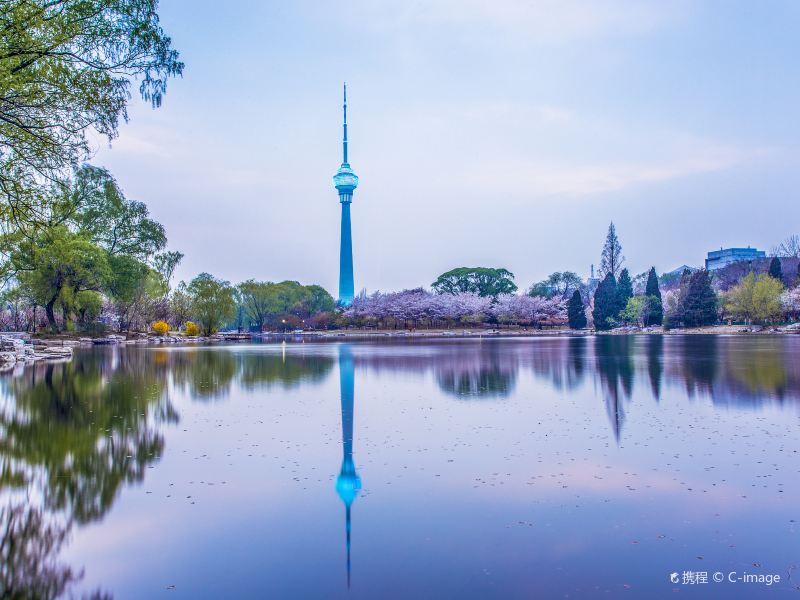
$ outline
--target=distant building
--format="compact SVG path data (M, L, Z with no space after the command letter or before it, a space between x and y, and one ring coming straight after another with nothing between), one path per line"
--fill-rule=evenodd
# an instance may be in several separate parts
M681 266L666 273L663 273L662 276L670 278L675 277L680 277L687 269L691 273L701 270L697 267L692 267L685 264Z
M721 248L717 251L712 251L707 253L707 258L705 261L706 269L710 271L719 269L731 264L761 259L766 257L766 252L754 248L748 247L746 248L729 248L725 249Z
M600 281L598 277L596 277L594 264L592 264L590 268L590 276L587 278L586 283L587 294L592 295L598 286Z

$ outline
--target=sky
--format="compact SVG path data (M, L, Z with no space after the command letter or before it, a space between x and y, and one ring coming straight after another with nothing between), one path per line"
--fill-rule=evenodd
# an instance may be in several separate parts
M352 205L355 287L369 292L428 286L441 273L457 266L493 266L511 269L521 290L554 271L572 270L586 277L592 262L597 266L608 223L614 220L631 273L702 264L707 250L750 245L766 250L800 229L799 170L800 38L796 34L800 2L596 0L425 0L260 1L160 0L161 21L186 65L183 77L170 82L163 106L156 110L134 97L118 139L97 142L93 163L110 169L129 198L145 201L154 217L166 227L170 247L186 254L176 278L189 280L202 270L235 283L249 279L320 284L337 294L340 206L331 178L341 162L341 82L348 81L349 159L360 180Z

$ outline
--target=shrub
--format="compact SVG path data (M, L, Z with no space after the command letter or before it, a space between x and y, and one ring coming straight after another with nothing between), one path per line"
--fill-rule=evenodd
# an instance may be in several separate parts
M160 320L153 323L152 328L157 335L162 336L169 332L171 328L169 324L162 320Z
M764 323L778 319L782 315L781 295L784 290L782 283L770 275L762 274L757 277L750 273L735 287L728 292L726 310L736 318L757 323Z
M197 336L201 330L198 325L191 321L187 321L184 326L184 331L187 336Z

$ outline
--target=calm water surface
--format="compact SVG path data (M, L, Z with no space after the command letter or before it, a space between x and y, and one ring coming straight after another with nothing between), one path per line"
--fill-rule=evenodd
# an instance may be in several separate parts
M299 343L180 348L106 348L80 351L71 363L40 365L0 379L0 479L2 485L0 597L96 595L118 598L371 598L696 597L743 598L800 597L800 337L606 337L565 339L411 340L392 343ZM781 575L778 584L712 582L714 572ZM709 583L683 584L683 572L708 573Z

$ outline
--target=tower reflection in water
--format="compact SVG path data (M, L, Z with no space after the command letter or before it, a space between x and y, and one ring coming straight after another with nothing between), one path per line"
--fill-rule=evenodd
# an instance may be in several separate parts
M341 468L335 484L336 491L345 505L346 543L347 584L349 589L351 576L351 507L361 487L361 480L357 473L353 459L354 386L354 366L350 345L344 344L338 348L339 360L341 399L342 435L343 457Z

